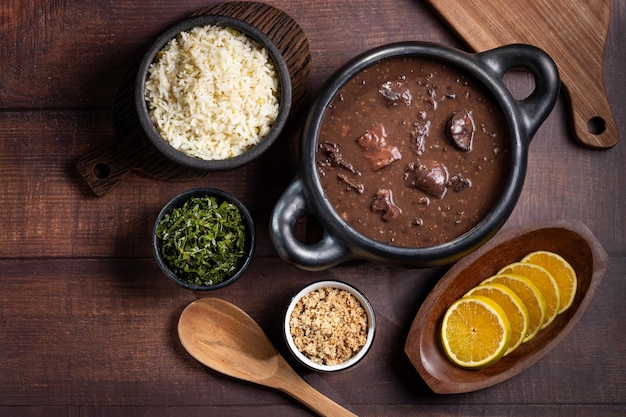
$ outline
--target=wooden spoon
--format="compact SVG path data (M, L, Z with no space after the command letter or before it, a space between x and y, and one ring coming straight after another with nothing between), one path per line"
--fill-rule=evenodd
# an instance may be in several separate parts
M290 366L276 350L261 328L247 313L227 301L215 298L203 298L193 302L185 308L180 317L178 325L178 333L182 344L189 354L204 365L228 376L277 389L293 397L321 416L356 416L326 397L307 384Z

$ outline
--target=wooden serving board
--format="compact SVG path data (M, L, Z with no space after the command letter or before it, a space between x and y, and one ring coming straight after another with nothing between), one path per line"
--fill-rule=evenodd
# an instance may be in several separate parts
M524 0L520 1L500 0L475 0L469 1L447 0L427 0L437 13L477 52L512 43L525 43L540 47L553 57L558 67L564 88L569 95L574 133L580 143L591 148L604 149L614 146L619 140L618 129L605 92L602 68L605 45L609 27L612 0Z
M96 195L100 197L112 190L128 173L135 170L158 179L182 181L201 178L212 173L187 168L177 164L166 157L152 144L141 128L135 108L134 90L138 62L126 75L120 84L112 107L113 123L117 140L109 146L95 151L81 158L76 165L81 175ZM241 1L223 3L201 10L193 14L218 14L233 17L248 22L267 35L274 43L285 59L292 81L292 111L296 110L301 104L307 91L310 77L311 59L307 37L295 20L278 8L262 3Z

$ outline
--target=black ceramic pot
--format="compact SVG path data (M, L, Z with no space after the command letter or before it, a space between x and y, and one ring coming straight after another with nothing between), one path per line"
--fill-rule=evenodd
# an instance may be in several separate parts
M453 262L477 249L498 231L512 212L522 189L526 171L528 149L531 139L553 108L559 93L560 81L556 65L548 55L538 48L526 45L511 45L480 53L473 54L439 45L415 42L403 42L378 47L352 59L328 80L311 106L301 133L298 174L276 204L271 220L270 235L276 250L283 259L303 269L322 270L349 260L358 259L399 266L414 267L431 267ZM479 81L493 96L507 120L510 134L511 158L507 184L493 208L481 222L468 232L448 242L430 247L408 248L389 245L368 238L351 227L339 216L325 196L316 167L316 154L317 140L326 110L338 91L355 75L364 69L382 60L401 56L417 56L435 59L451 64ZM517 68L527 69L534 77L536 88L524 101L515 99L502 81L508 71ZM295 237L293 229L297 219L309 216L315 216L325 230L322 239L314 244L304 244Z

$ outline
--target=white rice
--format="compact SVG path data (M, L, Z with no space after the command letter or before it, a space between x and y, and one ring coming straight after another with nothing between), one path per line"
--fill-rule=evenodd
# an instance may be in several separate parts
M278 76L274 65L266 49L244 34L234 29L217 26L195 27L176 36L158 52L156 60L149 68L145 89L150 117L163 138L175 148L189 155L206 160L220 160L240 155L259 143L268 132L278 115L280 91Z

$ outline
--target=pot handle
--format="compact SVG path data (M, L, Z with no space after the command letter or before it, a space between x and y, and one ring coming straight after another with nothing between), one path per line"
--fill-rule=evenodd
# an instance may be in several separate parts
M295 237L293 230L297 220L312 213L308 208L303 186L301 179L297 177L279 199L273 211L270 223L270 237L274 246L280 257L304 270L317 271L326 269L353 258L352 251L341 242L324 230L323 238L315 244L304 244Z
M542 123L549 115L557 101L560 88L560 79L557 66L551 57L541 49L534 46L522 44L504 46L480 53L476 55L479 60L493 71L502 79L507 72L516 68L524 68L531 72L535 80L535 87L532 93L526 98L522 100L517 100L522 119L521 121L526 130L529 143Z

